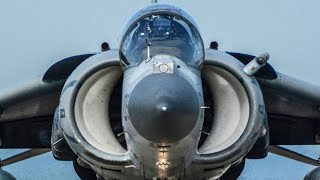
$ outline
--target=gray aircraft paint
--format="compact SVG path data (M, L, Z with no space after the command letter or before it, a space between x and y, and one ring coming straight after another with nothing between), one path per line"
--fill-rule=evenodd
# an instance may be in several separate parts
M230 2L221 2L208 7L209 1L199 2L198 6L204 8L201 10L192 7L192 3L183 5L188 11L199 19L199 24L204 27L204 35L210 38L205 38L208 44L209 39L214 39L220 41L220 48L228 50L234 50L251 53L259 53L267 50L272 56L271 63L281 71L286 72L302 79L315 82L319 84L317 77L312 72L317 72L318 65L316 57L313 52L317 52L319 45L318 27L315 18L319 17L316 10L311 10L317 7L315 0L310 3L285 1L281 2L264 2L264 3L252 1L240 2L234 2L234 6L230 7ZM99 5L102 7L108 7L90 2L89 6L91 9L86 12L75 10L67 20L72 21L67 23L60 17L52 14L64 14L68 9L73 7L75 3L65 4L65 6L61 6L62 3L39 3L16 4L7 2L8 6L1 6L1 13L5 14L0 21L9 25L0 31L1 40L1 52L9 52L7 53L2 53L0 62L5 62L6 66L1 66L1 76L11 78L1 78L1 87L5 87L9 84L15 84L34 77L40 77L46 68L59 59L70 55L70 52L77 54L94 50L98 50L100 38L105 40L105 36L109 36L113 43L112 47L115 47L114 33L110 34L105 32L116 31L116 26L120 27L121 22L115 22L115 26L106 28L91 28L95 30L99 29L99 38L96 37L91 39L89 37L81 36L87 40L80 40L76 41L76 39L82 39L80 35L84 35L89 31L81 30L77 31L69 26L76 24L79 26L80 22L71 22L84 14L88 14L92 11L97 13L80 20L85 21L90 18L98 20L101 16L98 14L110 13L108 17L118 12L95 11ZM55 38L69 32L78 32L71 36L75 41L70 40L67 44ZM199 18L202 11L209 12L209 8L212 13L212 18L216 18L214 22L204 23L208 20L208 12L203 18ZM46 32L51 32L50 25L56 25L57 32L53 32L50 37ZM253 22L258 24L258 27L266 27L264 30L250 26ZM120 14L125 14L130 10L135 11L133 6L127 5L130 8ZM76 4L79 8L89 5L84 3ZM47 16L55 21L45 21L43 16ZM239 25L235 22L239 18L247 21L239 21ZM98 27L104 23L92 23ZM267 11L261 12L261 7L265 7ZM120 10L122 5L115 4ZM308 71L301 69L302 64ZM39 70L34 69L35 64L38 66ZM137 2L142 6L145 2ZM241 27L235 31L233 27ZM227 8L231 13L225 13ZM118 18L125 19L124 15ZM21 39L18 42L12 39ZM45 29L41 33L39 29ZM272 13L268 12L272 8ZM38 13L42 14L41 18ZM24 76L27 74L31 77ZM31 11L27 11L30 7ZM281 18L273 18L277 16ZM60 22L64 22L62 26ZM100 30L104 30L102 34ZM65 44L62 49L62 44Z

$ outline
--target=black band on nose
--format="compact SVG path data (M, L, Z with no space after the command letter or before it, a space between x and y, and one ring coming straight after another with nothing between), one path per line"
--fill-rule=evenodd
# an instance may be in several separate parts
M128 110L130 119L134 127L138 132L141 135L148 140L159 143L170 143L178 141L188 135L194 127L198 119L200 108L198 97L196 92L188 81L181 77L175 74L152 74L141 80L134 89L130 97L128 104Z

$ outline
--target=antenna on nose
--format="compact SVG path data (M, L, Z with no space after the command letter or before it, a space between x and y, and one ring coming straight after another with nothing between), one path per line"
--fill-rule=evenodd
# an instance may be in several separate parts
M158 3L158 0L151 0L151 3Z
M146 62L149 62L151 59L150 48L151 44L148 40L148 38L146 39L147 47L147 54L148 58Z

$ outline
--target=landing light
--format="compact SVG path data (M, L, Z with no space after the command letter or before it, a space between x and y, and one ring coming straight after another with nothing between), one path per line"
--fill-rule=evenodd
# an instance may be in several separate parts
M162 169L167 169L171 163L166 161L165 159L160 159L160 161L155 164L158 165L159 168Z

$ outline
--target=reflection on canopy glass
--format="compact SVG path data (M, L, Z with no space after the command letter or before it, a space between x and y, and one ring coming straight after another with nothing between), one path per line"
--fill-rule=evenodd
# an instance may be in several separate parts
M189 24L182 20L170 15L154 15L143 18L134 25L129 28L125 35L123 42L120 48L122 61L128 66L136 66L148 58L148 45L149 43L151 57L158 55L169 55L174 56L185 62L188 65L197 67L202 63L204 55L203 54L203 46L199 33L193 25Z

